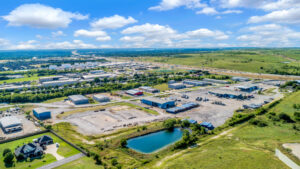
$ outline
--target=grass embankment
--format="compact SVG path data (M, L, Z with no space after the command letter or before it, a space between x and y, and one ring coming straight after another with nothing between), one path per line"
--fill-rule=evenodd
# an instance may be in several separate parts
M80 158L70 163L65 164L61 166L54 168L57 169L104 169L104 167L99 165L96 165L93 159L92 159L88 157L84 157Z
M196 54L181 54L168 57L143 57L141 61L145 61L165 63L180 65L185 65L199 67L208 67L242 71L260 73L283 74L291 74L300 73L299 61L300 59L298 54L298 56L290 52L286 53L286 57L283 57L281 53L277 53L272 51L256 50L243 50L241 51L223 51L211 52ZM295 59L290 60L289 56L293 57ZM134 59L138 60L141 58L136 58Z
M69 97L64 96L66 97L62 97L46 100L48 101L41 102L44 103L52 103L62 101L68 98Z
M263 115L257 115L254 119L265 122L268 125L264 127L260 127L257 125L253 125L247 122L237 127L237 129L226 135L217 139L213 140L206 144L197 148L192 149L184 153L179 157L168 160L157 168L221 168L240 168L289 168L275 156L275 148L280 148L283 143L296 142L300 142L299 122L296 122L293 116L293 113L298 110L293 107L293 104L299 103L300 97L300 91L299 91L285 98L278 104ZM295 122L291 123L280 120L273 117L272 112L274 112L276 117L283 112L291 116ZM292 157L290 153L284 152L288 154L296 163L300 164L300 160ZM298 126L298 129L295 129L294 126Z
M89 111L93 111L103 109L114 106L129 106L127 107L138 109L146 112L150 114L156 115L160 114L159 113L153 110L144 108L144 107L139 106L129 103L125 102L122 102L118 103L113 103L105 105L97 106L92 107L80 108L73 110L65 112L62 114L57 115L58 118L61 118L72 114L84 112Z
M51 133L44 133L46 134L42 134L33 136L2 144L0 144L0 156L2 156L2 154L5 148L9 148L10 149L14 152L15 148L19 146L21 146L26 143L32 142L34 138L35 139L38 138L43 135L48 135L52 137L54 142L55 143L59 143L60 145L57 152L60 156L68 157L79 153L79 151L68 144ZM35 159L28 161L23 161L19 162L15 160L13 168L17 168L21 169L26 168L36 168L53 162L57 160L56 159L53 155L49 154L47 154L40 158ZM2 158L1 157L0 164L0 168L7 168L4 163Z

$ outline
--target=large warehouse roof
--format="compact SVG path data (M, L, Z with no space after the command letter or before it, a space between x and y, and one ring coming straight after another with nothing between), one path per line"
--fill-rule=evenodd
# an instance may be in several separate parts
M85 96L81 95L71 95L73 96L69 96L69 100L70 99L73 101L86 100L87 98Z
M41 107L39 108L35 108L34 111L38 114L46 112L49 112L49 110L45 108Z
M6 116L8 117L4 117L0 119L0 122L3 128L14 127L12 126L20 125L22 124L20 119L15 116Z

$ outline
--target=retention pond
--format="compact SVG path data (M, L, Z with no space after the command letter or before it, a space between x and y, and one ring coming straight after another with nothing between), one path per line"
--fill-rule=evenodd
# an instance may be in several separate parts
M130 139L126 142L128 143L127 146L132 149L139 152L149 154L147 153L152 153L161 149L171 144L172 144L181 139L183 131L179 128L175 128L173 131L169 131L165 130L149 134Z

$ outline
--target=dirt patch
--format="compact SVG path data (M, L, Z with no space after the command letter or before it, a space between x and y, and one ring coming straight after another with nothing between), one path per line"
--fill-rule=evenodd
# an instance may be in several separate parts
M60 160L64 159L65 158L57 153L58 146L57 148L56 144L50 144L52 145L48 145L45 151L46 154L51 154L55 157L57 161Z
M89 141L85 139L80 137L77 135L73 134L74 137L79 139L84 143L92 145L96 143L93 141Z
M131 108L128 106L119 106L115 107L110 108L112 109L110 110L115 111L125 110Z

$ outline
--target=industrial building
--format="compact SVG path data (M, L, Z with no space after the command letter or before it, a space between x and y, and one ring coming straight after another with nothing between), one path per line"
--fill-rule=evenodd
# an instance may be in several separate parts
M188 80L184 80L183 83L183 84L197 86L204 86L211 85L211 83L197 80L193 80L187 79Z
M249 81L250 81L250 79L245 77L232 77L231 79L234 81L242 82Z
M76 105L83 104L88 104L89 102L88 98L84 97L86 96L80 95L70 95L72 96L68 96L68 99L73 103Z
M133 90L130 90L126 91L126 94L134 96L138 96L143 95L143 92L142 91L131 89Z
M34 110L33 108L33 113L36 118L40 120L43 120L51 118L51 111L47 109L43 108L35 108Z
M168 113L176 114L177 113L192 109L193 108L197 107L200 105L197 103L192 102L184 104L179 107L170 108L166 110Z
M150 97L152 98L141 99L141 102L148 105L161 108L162 109L167 109L171 107L174 107L175 105L175 101L173 100L165 100L154 97Z
M75 84L81 82L77 79L64 79L66 80L51 81L47 81L42 83L42 86L48 87L51 86L62 86L66 85Z
M260 88L257 86L237 86L236 88L241 91L246 92L251 92L256 90Z
M110 98L104 95L96 94L97 95L93 95L93 99L101 103L102 102L109 102L110 100Z
M116 76L113 74L92 74L90 75L86 75L82 76L84 80L94 80L96 78L102 79L107 78L112 78Z
M210 79L205 78L204 80L203 78L203 81L208 82L222 84L230 84L230 82L224 80Z
M105 71L101 70L93 70L89 72L92 74L100 74L107 73Z
M187 86L182 83L170 83L172 84L168 84L168 87L172 89L180 89L187 88L185 87Z
M161 91L159 90L151 87L145 86L140 87L139 89L149 93L158 93Z
M238 99L242 100L251 98L254 96L248 96L237 93L232 92L228 93L229 92L225 93L213 92L209 91L208 93L217 97L222 98L234 99Z
M214 128L214 127L211 123L207 122L203 122L201 123L200 124L200 125L210 130L213 130Z
M23 126L20 119L15 116L6 116L8 117L4 117L0 119L0 123L2 130L6 133L10 133L15 131L22 130Z

